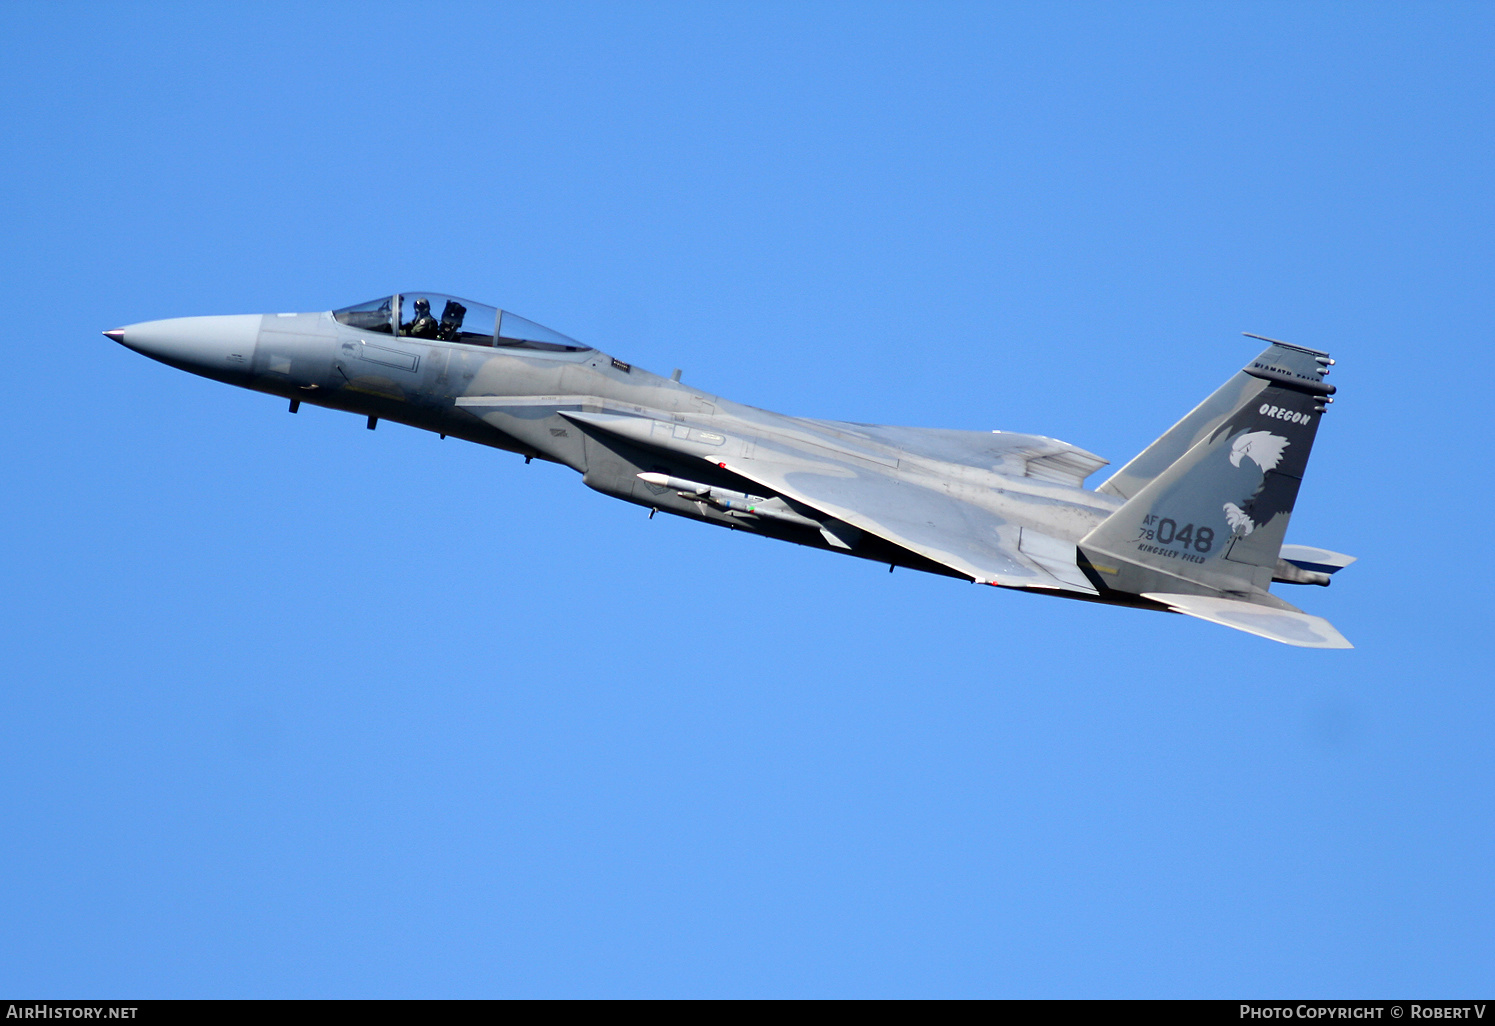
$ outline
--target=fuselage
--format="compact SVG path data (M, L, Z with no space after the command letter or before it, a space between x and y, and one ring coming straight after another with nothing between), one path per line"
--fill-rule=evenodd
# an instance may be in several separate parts
M637 367L536 325L481 336L421 337L408 333L398 295L372 313L333 312L180 318L136 324L109 334L126 346L177 368L288 400L293 413L302 402L364 416L371 428L385 420L571 467L595 490L655 510L874 560L959 577L947 567L775 497L717 464L751 458L759 445L833 454L842 461L896 470L900 478L934 488L1053 537L1076 543L1120 505L1120 500L1067 483L1062 474L1047 480L991 460L972 460L969 445L951 445L948 459L939 450L939 432L919 432L917 448L904 443L903 429L798 418L740 404ZM595 432L579 417L613 417L623 428ZM660 483L665 478L708 486L711 494ZM483 308L503 326L508 315ZM538 337L506 339L505 332Z

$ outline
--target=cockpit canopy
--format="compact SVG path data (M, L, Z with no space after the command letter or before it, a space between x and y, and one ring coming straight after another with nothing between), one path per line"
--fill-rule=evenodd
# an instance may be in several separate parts
M590 348L566 336L507 311L502 311L487 305L434 293L406 293L374 300L334 311L334 316L341 323L364 331L489 347L511 347L550 351L581 352Z

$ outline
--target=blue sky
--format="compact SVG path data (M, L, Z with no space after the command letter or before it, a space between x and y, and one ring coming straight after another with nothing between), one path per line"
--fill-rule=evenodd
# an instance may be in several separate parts
M0 550L0 992L60 996L1453 996L1487 993L1495 979L1495 779L1488 553L1495 12L1488 4L601 4L223 7L14 3L0 10L0 266L9 291ZM1358 644L1353 652L1299 651L1188 619L982 589L656 516L590 492L568 470L310 407L289 418L281 401L171 371L101 338L101 329L171 315L329 309L407 288L445 291L511 309L643 366L755 406L847 420L1045 433L1124 462L1256 353L1247 330L1333 351L1339 399L1321 431L1288 539L1359 555L1330 589L1284 590Z

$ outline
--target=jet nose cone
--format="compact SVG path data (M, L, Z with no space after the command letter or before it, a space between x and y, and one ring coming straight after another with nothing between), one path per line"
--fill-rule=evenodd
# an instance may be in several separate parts
M140 323L105 332L106 336L137 352L177 368L215 378L235 378L250 373L262 318L256 315L242 315L178 318Z

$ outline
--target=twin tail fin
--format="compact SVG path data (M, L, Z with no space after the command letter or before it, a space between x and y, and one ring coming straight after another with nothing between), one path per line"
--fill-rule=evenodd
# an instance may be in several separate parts
M1280 560L1283 541L1320 421L1335 389L1323 380L1331 361L1326 353L1274 341L1264 352L1103 485L1099 490L1128 500L1080 542L1080 551L1109 587L1160 602L1171 609L1288 643L1313 647L1348 647L1348 643L1327 622L1304 613L1268 592L1273 579L1326 584L1325 574L1310 574Z

